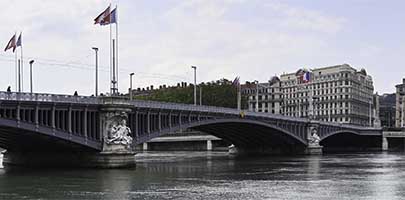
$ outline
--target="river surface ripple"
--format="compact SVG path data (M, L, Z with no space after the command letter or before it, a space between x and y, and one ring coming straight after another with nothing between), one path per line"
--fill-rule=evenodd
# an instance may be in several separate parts
M136 155L137 163L137 169L105 170L75 169L34 169L12 168L0 168L0 199L145 199L271 199L405 199L405 153L382 153L340 154L316 156L278 157L230 157L226 153L214 152L151 152Z

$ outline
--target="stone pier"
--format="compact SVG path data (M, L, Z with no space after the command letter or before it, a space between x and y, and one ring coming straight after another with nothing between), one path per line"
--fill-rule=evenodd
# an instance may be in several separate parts
M322 154L322 149L323 147L319 144L320 140L320 138L318 135L318 130L319 124L312 122L311 122L307 129L307 137L308 145L305 150L304 153L310 155L315 155Z

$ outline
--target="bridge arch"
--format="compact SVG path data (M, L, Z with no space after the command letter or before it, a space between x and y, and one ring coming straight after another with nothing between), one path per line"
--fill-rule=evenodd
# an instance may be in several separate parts
M336 136L340 134L347 134L360 135L360 133L356 131L352 130L337 130L339 131L334 131L330 133L327 133L321 136L321 143L324 140L329 138L330 137Z
M332 151L351 151L355 150L359 151L372 148L379 148L381 145L381 136L375 135L374 136L370 135L363 135L359 132L354 130L347 129L345 130L340 130L329 133L321 137L320 145L321 145L325 148L323 149L325 152Z
M136 142L141 143L146 142L154 137L162 136L181 129L183 130L188 129L196 130L208 133L235 145L235 146L248 149L258 147L262 147L295 148L304 147L308 144L305 139L287 130L285 130L272 124L254 120L238 118L232 118L230 119L210 119L202 121L193 122L179 126L173 127L169 130L162 130L157 133L148 135L153 137L143 138L142 137Z
M101 142L99 141L88 140L81 136L52 128L44 126L38 126L32 123L21 121L12 120L10 119L0 118L0 147L5 148L9 150L26 150L33 151L31 150L40 151L71 151L75 149L79 151L82 150L93 151L97 151L101 150Z

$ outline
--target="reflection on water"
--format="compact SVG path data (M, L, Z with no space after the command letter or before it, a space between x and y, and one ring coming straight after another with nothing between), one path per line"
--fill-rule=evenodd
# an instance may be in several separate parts
M0 199L327 199L405 199L405 169L405 155L399 154L378 153L368 154L345 154L314 156L280 157L231 157L224 153L206 152L182 152L166 153L156 152L137 155L138 166L136 170L82 170L78 169L70 170L57 169L51 170L37 170L10 168L0 169Z

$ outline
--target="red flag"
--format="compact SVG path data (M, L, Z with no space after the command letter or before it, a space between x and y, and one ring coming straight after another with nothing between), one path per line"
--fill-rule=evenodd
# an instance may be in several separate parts
M94 24L106 25L106 20L108 20L108 24L109 24L110 18L110 6L107 8L100 14L94 19Z
M16 43L15 39L16 35L13 35L13 36L8 43L4 51L8 51L6 50L13 48L13 52L14 52L16 47Z
M100 23L100 25L107 25L115 23L117 23L116 13L116 9L118 8L116 8L111 11L111 12L104 16L104 18Z

